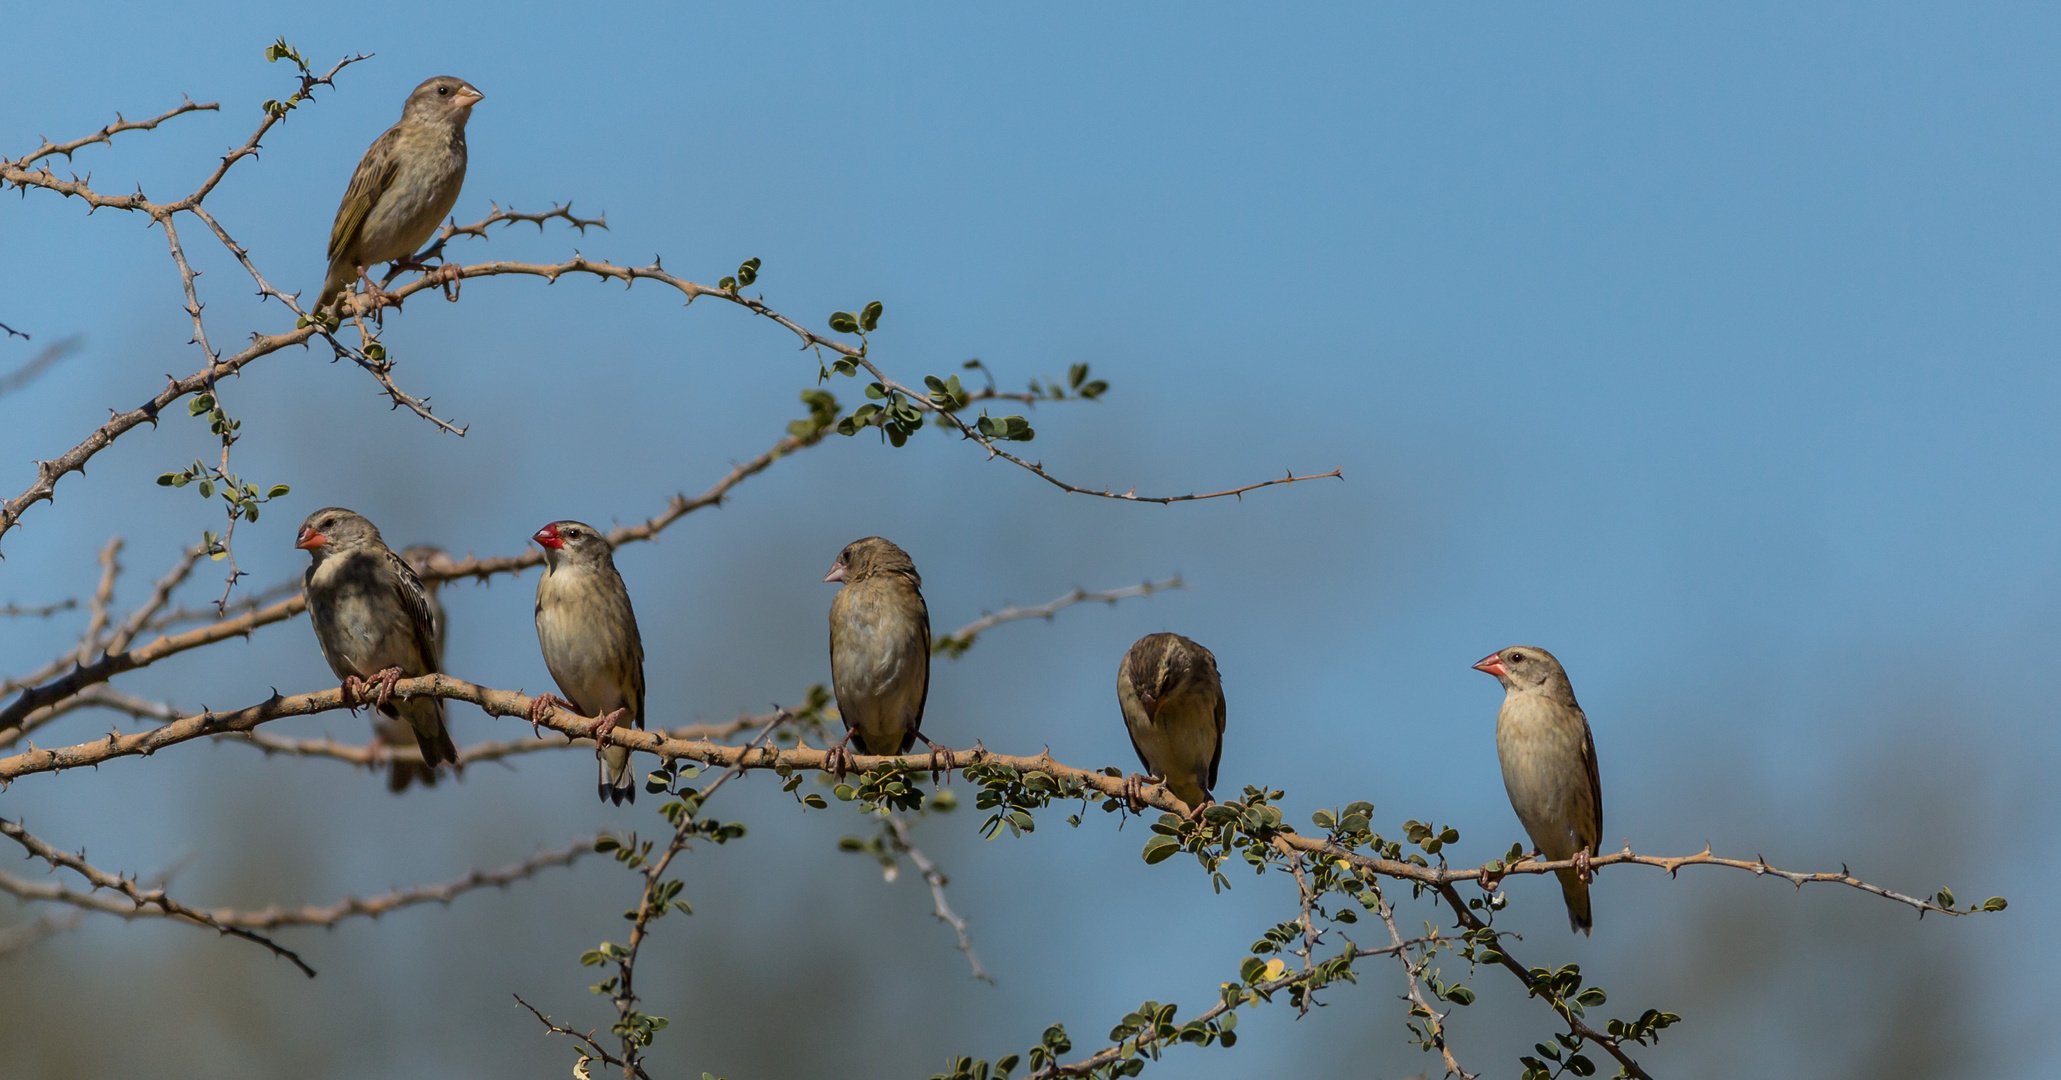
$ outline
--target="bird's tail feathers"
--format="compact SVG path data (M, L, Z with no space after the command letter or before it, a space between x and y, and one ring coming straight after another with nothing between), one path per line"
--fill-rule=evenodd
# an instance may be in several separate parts
M1592 932L1592 918L1589 883L1583 881L1573 869L1563 869L1555 872L1562 886L1563 896L1568 913L1572 930L1588 935Z
M396 761L390 763L388 777L388 787L391 793L399 794L404 792L413 784L419 782L425 787L434 787L438 779L438 773L435 767L424 763Z
M603 801L618 805L635 800L635 777L630 765L631 753L628 747L610 745L601 752L599 795Z

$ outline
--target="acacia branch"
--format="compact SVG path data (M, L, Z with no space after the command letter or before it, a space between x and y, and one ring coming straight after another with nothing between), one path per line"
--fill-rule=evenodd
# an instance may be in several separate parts
M431 903L448 904L461 894L487 887L504 887L551 867L568 866L593 850L593 839L536 854L529 858L492 871L475 870L464 877L440 884L404 888L371 897L346 897L327 905L305 905L291 908L274 905L254 910L222 908L200 912L211 926L260 930L302 926L332 927L344 919L355 917L377 918L395 910ZM61 903L82 909L115 915L126 919L164 917L180 913L130 904L103 895L74 891L56 882L34 882L0 872L0 890L25 900Z
M548 1033L566 1036L583 1044L588 1049L582 1051L582 1060L576 1064L576 1070L583 1069L587 1060L598 1060L609 1066L625 1068L644 1080L651 1080L640 1064L625 1061L612 1055L593 1038L591 1032L584 1033L555 1024L550 1018L517 995L513 995L519 1004L533 1013L545 1027Z
M0 376L0 397L18 390L28 385L52 367L83 347L84 338L76 335L53 343L16 369Z
M1157 591L1186 588L1185 583L1179 575L1156 582L1148 581L1135 585L1110 590L1090 591L1078 587L1065 595L1040 605L1022 608L1011 605L982 617L934 641L933 653L956 657L972 646L979 634L1007 622L1035 618L1051 618L1060 610L1084 602L1104 602L1113 605L1122 599L1149 596Z
M47 916L39 916L29 922L12 926L0 931L0 958L19 951L57 933L75 929L79 921L79 915L75 913L62 919L54 919Z
M164 917L181 919L217 930L221 934L239 937L265 947L275 955L287 959L311 979L317 974L296 953L251 930L218 922L210 914L193 909L171 898L162 886L146 889L133 880L108 873L90 865L83 858L56 849L29 833L16 822L0 819L0 834L16 841L33 857L42 859L52 867L69 869L83 877L97 889L110 889L126 897L135 908L156 907Z
M933 901L933 916L953 929L959 950L965 955L975 978L995 986L995 981L984 969L974 951L966 921L949 907L944 890L950 881L911 839L907 823L902 816L890 812L885 817L892 849L897 853L908 856L922 875Z

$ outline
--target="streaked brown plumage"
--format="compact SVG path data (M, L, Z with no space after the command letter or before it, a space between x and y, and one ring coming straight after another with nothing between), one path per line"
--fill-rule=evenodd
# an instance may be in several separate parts
M590 526L569 519L545 525L532 538L544 548L545 570L538 583L535 618L540 650L555 682L577 713L600 718L593 730L601 763L599 796L618 805L636 798L629 748L609 744L608 733L626 717L640 730L645 726L644 651L627 589L612 561L612 549L606 537ZM556 702L546 693L533 704L532 719L540 719Z
M423 588L425 600L430 611L436 669L442 671L447 643L445 611L438 597L441 581L429 579L423 576L431 561L446 556L442 549L432 545L414 545L403 550L400 555L416 573ZM390 761L388 767L388 785L391 792L400 793L414 782L433 787L439 779L439 771L420 762ZM413 744L413 734L405 723L375 710L372 715L375 746L384 747Z
M1219 673L1212 652L1192 640L1171 632L1144 636L1132 646L1119 665L1117 688L1120 708L1134 748L1145 770L1193 809L1209 803L1218 773L1226 714ZM1131 793L1135 806L1138 785L1134 777Z
M310 551L311 563L303 578L311 625L327 662L342 680L346 703L367 701L383 716L406 721L423 756L423 766L393 764L409 777L390 776L390 788L399 792L411 779L443 762L456 763L457 752L446 728L442 699L429 697L389 700L394 682L440 671L434 619L424 588L409 564L385 545L376 527L365 518L347 509L332 507L311 513L299 530L296 547Z
M406 262L421 249L455 205L463 186L467 158L465 130L471 107L484 97L462 79L440 75L418 85L406 102L402 119L371 144L356 168L339 207L328 246L329 268L315 308L326 309L368 268L383 262Z
M1473 666L1497 678L1507 692L1497 720L1497 746L1506 788L1517 816L1538 850L1550 861L1574 860L1576 868L1557 871L1572 928L1588 935L1592 928L1587 861L1599 853L1602 833L1602 796L1592 733L1561 663L1547 651L1529 646L1512 646L1483 658Z
M867 537L845 546L824 581L843 583L829 610L832 685L848 735L838 745L839 751L855 737L864 753L881 756L905 753L919 737L936 753L950 753L923 736L920 728L927 697L932 637L920 578L907 552L881 537Z

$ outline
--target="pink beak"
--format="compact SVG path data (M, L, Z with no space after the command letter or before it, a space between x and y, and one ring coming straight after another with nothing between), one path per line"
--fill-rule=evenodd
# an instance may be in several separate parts
M479 92L468 84L462 87L453 99L453 103L459 108L467 109L483 99L484 95Z
M296 549L311 550L325 545L329 542L326 536L316 531L311 527L304 526L299 532L295 546Z
M1499 652L1493 653L1472 665L1474 669L1501 678L1507 677L1508 673Z
M532 540L549 549L556 550L563 550L564 542L553 523L545 526L532 536Z
M841 583L845 581L846 565L841 561L837 561L822 580L827 583Z

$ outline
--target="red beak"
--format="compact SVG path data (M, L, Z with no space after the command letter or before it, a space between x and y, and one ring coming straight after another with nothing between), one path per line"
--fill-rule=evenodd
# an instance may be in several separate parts
M303 526L298 534L295 549L310 550L324 546L329 542L328 538L311 527Z
M836 562L822 580L827 583L840 583L845 581L846 566L843 561Z
M1500 678L1509 676L1499 652L1493 653L1471 666L1475 669Z
M532 539L544 547L553 550L563 550L564 542L553 523L545 526L533 535Z

